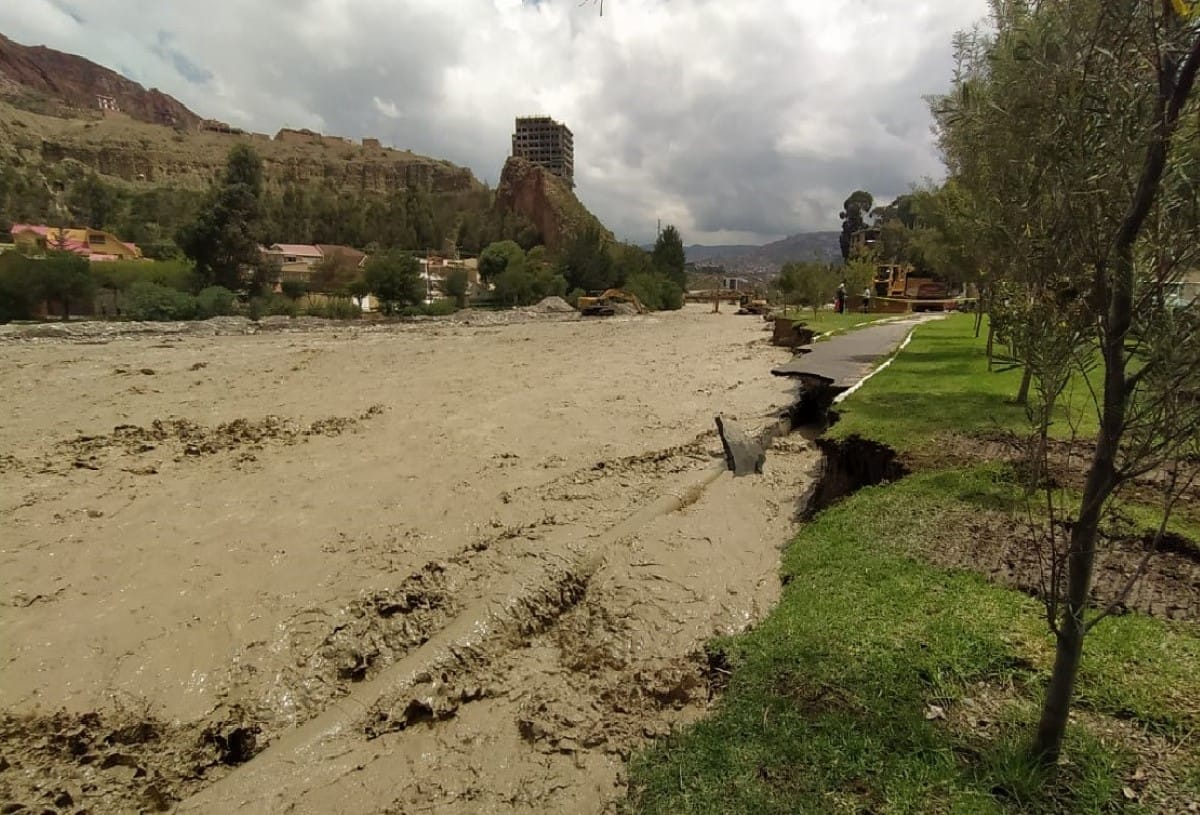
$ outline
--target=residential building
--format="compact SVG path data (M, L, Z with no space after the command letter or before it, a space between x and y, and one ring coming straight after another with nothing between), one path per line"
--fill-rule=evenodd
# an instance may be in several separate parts
M311 278L313 270L323 259L321 251L314 245L282 244L275 244L263 250L263 254L275 263L280 279L294 279L306 282Z
M479 291L480 285L477 258L449 258L435 255L419 258L421 266L421 276L426 288L426 303L445 298L444 285L448 276L457 269L466 271L469 291Z
M327 259L336 258L343 259L345 263L362 267L366 257L365 253L351 247L325 244L320 245L274 244L269 247L262 248L262 253L276 263L280 280L299 280L309 284L317 267Z
M142 252L135 244L122 241L114 235L106 231L94 229L49 227L45 225L14 224L11 229L12 241L18 250L27 254L39 254L56 250L67 251L86 257L91 261L142 260Z
M547 116L520 117L515 120L515 131L512 137L512 155L529 161L548 170L566 181L570 186L574 187L574 165L573 134L569 128Z

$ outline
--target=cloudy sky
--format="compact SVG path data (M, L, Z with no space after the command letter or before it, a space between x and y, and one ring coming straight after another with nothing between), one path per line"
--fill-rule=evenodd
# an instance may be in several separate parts
M24 44L44 44L86 57L174 95L199 114L265 133L290 125L349 137L376 136L385 142L467 166L494 185L509 147L514 115L547 113L568 124L575 134L577 193L621 239L652 240L657 219L679 225L687 243L761 243L801 231L836 228L838 205L853 188L866 187L882 200L903 192L914 182L942 174L922 96L944 89L950 74L950 37L986 14L985 0L604 0L603 17L592 0L158 0L6 0L0 4L0 32Z

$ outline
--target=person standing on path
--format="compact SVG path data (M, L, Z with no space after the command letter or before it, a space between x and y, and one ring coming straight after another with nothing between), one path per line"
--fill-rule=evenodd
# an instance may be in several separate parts
M863 313L870 313L871 309L870 307L871 295L871 290L869 285L863 290Z
M845 313L846 296L847 296L845 280L839 284L835 297L835 313L841 314Z

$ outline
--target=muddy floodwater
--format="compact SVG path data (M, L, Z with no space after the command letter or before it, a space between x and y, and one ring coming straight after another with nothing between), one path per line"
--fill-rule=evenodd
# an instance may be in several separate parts
M231 336L164 334L7 340L0 344L0 641L0 805L33 812L234 811L449 813L606 812L624 793L624 764L631 750L704 713L721 681L721 665L702 649L714 634L739 631L763 616L778 595L777 566L818 455L795 435L775 442L762 476L704 478L721 456L712 418L719 412L753 429L770 423L793 399L794 384L768 375L789 353L769 346L762 319L690 309L639 318L519 320L507 325L436 323L375 328L338 326ZM478 629L489 642L393 683L388 672L418 665L466 618L514 596L505 626ZM663 498L687 493L687 499L612 540L609 531ZM316 749L301 744L304 725L329 721ZM307 767L279 757L303 748Z

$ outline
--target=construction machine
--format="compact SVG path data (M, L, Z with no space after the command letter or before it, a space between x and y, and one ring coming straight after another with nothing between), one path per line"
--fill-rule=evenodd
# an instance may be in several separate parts
M770 313L771 308L767 300L759 298L755 298L751 295L747 294L739 297L739 309L736 313L739 315L766 315Z
M632 306L638 314L643 314L648 311L634 294L618 289L609 289L597 295L579 297L577 303L578 311L584 316L613 316L616 312L616 305L622 303Z

